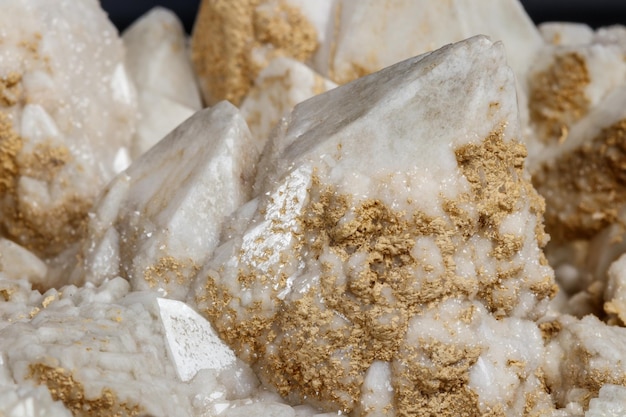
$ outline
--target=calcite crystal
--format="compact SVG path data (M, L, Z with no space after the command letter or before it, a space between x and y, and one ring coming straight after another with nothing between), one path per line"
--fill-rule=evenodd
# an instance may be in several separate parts
M325 32L311 22L303 12L302 7L306 9L322 11L321 26L325 25L328 14L323 13L332 2L328 0L321 0L314 3L295 0L203 0L194 27L192 42L193 60L205 101L210 105L222 100L228 100L238 105L250 88L259 72L272 57L287 56L303 61L308 60L316 50Z
M607 384L618 384L622 386L626 384L626 368L623 361L626 338L626 328L615 326L610 326L602 322L596 317L589 315L580 320L565 315L559 320L560 332L547 346L546 360L547 364L544 368L546 381L551 388L554 398L559 406L563 406L569 402L578 402L586 406L589 399L597 397L600 389Z
M574 124L585 116L617 87L623 84L626 78L626 63L622 60L623 48L616 42L609 42L590 37L587 32L577 35L562 35L553 27L552 42L547 43L536 57L528 75L530 87L529 100L531 108L530 115L537 136L546 142L567 140L568 135ZM584 28L577 28L578 32L584 31ZM545 30L550 32L550 27Z
M71 277L73 283L89 282L99 284L118 275L127 278L135 290L153 289L162 295L178 299L184 298L190 285L190 279L218 244L222 219L249 199L258 152L243 118L237 109L225 101L211 108L198 112L130 166L110 183L97 204L88 224L87 236L78 255L79 261Z
M158 300L154 293L129 292L128 282L120 278L114 279L97 288L67 286L58 291L53 289L43 294L25 287L18 288L5 281L0 274L0 291L7 289L11 292L0 306L0 387L11 388L9 380L29 389L12 393L0 388L0 412L4 415L35 416L24 409L21 414L14 410L21 404L25 407L29 402L45 408L40 415L66 415L83 416L121 416L162 415L195 416L214 406L226 408L243 393L250 395L251 388L229 382L228 374L245 376L251 373L225 346L206 345L205 352L213 347L213 367L207 367L199 374L191 373L184 384L177 375L190 369L179 370L181 363L169 358L166 334L172 331L170 322L178 320L205 327L210 325L189 317L184 311L174 311ZM34 385L47 387L55 404L39 389L33 389ZM196 339L206 344L210 339L203 335L195 335Z
M127 51L126 62L130 76L138 90L138 115L139 119L131 150L131 156L135 158L141 155L186 119L202 108L200 96L187 49L183 27L176 15L169 10L157 7L150 11L125 31L122 38Z
M541 217L543 206L522 167L526 149L520 144L514 76L505 63L503 47L481 36L403 62L299 104L269 143L260 162L253 215L247 209L234 216L234 232L199 273L192 299L239 356L251 362L263 380L283 395L303 399L324 408L369 414L362 385L372 371L394 391L383 407L385 414L426 415L444 408L447 415L502 412L500 401L513 402L536 389L538 398L548 398L539 381L531 382L538 363L529 360L531 350L501 348L498 341L479 343L470 336L474 331L491 333L490 326L523 327L540 334L533 320L541 316L555 287L540 248L545 242ZM508 361L522 363L518 371L529 377L525 386L512 372L510 390L493 399L481 384L503 376L495 371ZM520 400L515 407L535 407ZM542 351L540 335L533 346Z
M288 115L297 104L307 99L336 87L335 83L323 77L305 65L295 60L283 57L272 60L265 69L261 71L240 107L259 149L263 149L272 131L277 125L281 118Z
M473 1L437 2L430 0L396 0L389 2L336 0L337 20L333 38L327 41L333 43L331 55L326 68L318 70L340 84L376 71L408 57L436 49L448 43L457 41L479 34L489 35L495 40L504 40L510 64L519 76L525 72L541 44L540 35L518 2L513 0L497 1L489 0Z
M623 415L626 405L626 200L624 151L626 140L626 27L591 28L583 24L549 23L534 27L516 0L395 0L386 2L337 0L203 0L190 40L174 14L160 7L148 12L119 37L94 0L0 0L0 416L305 417L484 416L601 417Z
M128 163L128 149L134 128L136 102L134 88L127 75L124 64L123 47L114 28L95 0L88 0L75 3L58 0L27 1L2 1L0 19L0 122L0 233L42 256L56 255L81 238L81 229L89 209L100 189Z

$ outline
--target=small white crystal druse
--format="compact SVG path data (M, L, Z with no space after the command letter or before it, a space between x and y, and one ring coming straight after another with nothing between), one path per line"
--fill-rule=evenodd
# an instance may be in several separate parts
M626 408L626 161L626 29L618 26L593 30L581 24L549 23L536 28L516 0L390 0L203 0L190 40L174 13L157 7L119 36L95 0L0 0L0 416L125 417L330 417L518 416L591 417L623 415Z

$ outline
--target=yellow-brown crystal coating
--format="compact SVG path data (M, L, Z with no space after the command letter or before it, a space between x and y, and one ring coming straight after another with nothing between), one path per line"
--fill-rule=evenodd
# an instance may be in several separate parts
M211 105L221 100L228 100L237 106L251 87L256 77L265 64L263 60L276 56L288 56L305 62L317 48L317 35L315 29L299 10L282 1L264 8L261 0L203 0L194 27L192 38L192 60L201 85L206 103ZM262 53L260 47L266 48L267 56L261 59L253 55Z
M482 142L456 148L455 155L460 171L469 183L469 190L453 199L441 199L444 216L430 216L410 204L406 210L394 209L378 198L358 199L314 175L308 194L308 201L294 224L272 223L275 233L288 233L295 242L292 253L281 253L272 267L263 271L257 266L266 263L276 255L271 249L254 257L235 251L239 263L234 277L223 280L224 266L206 277L205 286L196 299L200 308L238 355L252 363L265 381L273 385L282 395L299 397L328 409L354 410L360 396L365 373L375 360L392 363L392 383L394 387L394 407L400 415L481 415L477 395L469 386L469 370L482 352L472 347L424 339L414 346L406 339L410 318L436 309L447 299L477 300L498 317L508 316L517 305L519 291L529 291L539 300L553 296L556 288L549 273L544 277L528 277L515 257L525 244L544 245L546 240L541 221L543 201L533 189L523 171L525 148L517 142L504 140L503 129L495 129ZM507 217L521 210L529 210L534 217L535 230L529 236L503 233L500 227ZM289 277L284 274L286 263L309 262L304 267L312 285L283 297ZM457 271L458 247L464 247L473 252L476 276L460 276ZM480 266L480 261L472 246L471 239L483 239L492 248L487 257L499 266L490 272ZM255 294L270 295L246 302L235 288ZM432 244L432 255L420 257L417 244ZM473 312L469 310L459 316L459 320L471 321ZM425 356L431 365L415 360L415 355ZM502 415L495 408L490 415Z
M595 137L573 151L567 153L552 163L543 165L533 177L533 181L538 190L545 198L548 204L545 215L546 227L553 239L560 242L576 239L589 239L609 225L623 223L619 216L619 211L626 201L626 120L621 120L604 129Z
M576 52L555 55L553 63L545 70L532 76L529 81L530 88L529 103L531 121L537 126L539 137L545 141L556 140L566 140L570 125L581 118L587 113L590 103L585 91L591 80L585 58Z
M120 401L112 390L108 388L103 389L98 397L90 398L86 396L83 384L75 380L71 372L63 368L50 366L40 363L29 365L29 378L39 385L45 385L49 390L53 400L62 402L72 413L74 417L133 417L139 415L142 410L141 406L133 403Z
M0 229L3 235L14 240L21 245L43 256L58 254L69 244L78 240L83 232L87 213L92 203L81 197L70 195L63 200L46 208L25 201L19 196L18 185L19 177L26 176L49 183L54 180L57 173L70 158L69 152L66 147L53 146L47 143L39 143L30 153L22 154L23 138L15 132L11 121L6 114L0 111L0 191L2 195L0 206Z

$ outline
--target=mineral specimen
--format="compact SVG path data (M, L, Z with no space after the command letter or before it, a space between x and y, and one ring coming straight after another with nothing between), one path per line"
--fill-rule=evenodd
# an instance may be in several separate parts
M516 0L394 1L302 0L203 0L190 43L170 11L155 8L128 29L121 40L94 0L0 0L0 416L288 417L501 416L597 417L623 415L626 408L626 190L624 183L626 136L626 27L592 29L582 24L550 23L534 27Z
M129 80L124 64L123 47L116 31L95 0L87 0L76 3L58 0L10 1L2 1L0 17L0 174L0 233L42 256L56 255L81 238L81 228L87 217L87 213L100 189L118 172L127 165L129 145L134 128L136 102L133 83Z
M127 50L126 59L129 73L138 90L139 120L131 151L132 157L137 158L191 115L202 108L199 92L185 44L186 40L182 25L174 13L162 8L154 8L124 32L123 40Z
M255 214L247 221L235 216L233 222L248 224L215 251L215 255L199 273L192 299L241 358L250 362L263 380L291 399L301 398L323 408L368 414L366 392L361 389L368 372L377 375L369 378L394 390L382 408L386 414L427 415L445 407L447 415L474 414L502 411L502 401L519 410L549 405L546 391L534 376L543 344L535 319L541 316L555 287L539 246L546 243L541 220L543 206L523 169L524 147L519 143L514 75L505 64L503 47L479 36L393 66L299 104L271 140L259 164ZM524 330L526 346L504 342L515 328ZM490 380L509 381L496 397L488 390ZM501 339L475 336L482 333L507 335ZM523 398L532 394L538 400L529 406Z
M248 200L258 152L243 118L235 107L225 101L211 108L198 112L136 161L110 183L96 206L89 221L87 235L78 256L79 262L72 274L71 282L82 284L86 281L98 284L117 276L127 277L135 290L152 289L165 296L178 299L184 298L190 285L189 281L218 243L222 219Z
M250 379L250 371L223 346L208 345L203 349L214 351L213 366L207 367L198 375L188 375L189 369L180 369L180 362L170 359L166 336L174 321L179 320L205 327L210 325L186 315L184 311L171 311L172 300L162 304L153 293L129 292L129 284L123 278L116 278L97 288L86 286L79 288L67 286L60 292L53 289L42 295L25 287L15 288L0 307L0 397L0 411L14 416L65 415L60 403L52 403L42 390L32 388L33 384L47 387L54 401L59 401L75 416L118 416L161 415L196 416L213 406L226 405L243 393L249 395L254 385L246 388L242 382L229 382L229 373ZM29 402L45 409L39 415L25 409L20 414L18 406L27 407ZM176 375L186 371L189 382L183 383ZM205 335L196 334L198 342L211 340ZM11 392L11 382L25 388ZM7 288L4 280L0 279L0 288Z
M335 83L322 77L305 65L295 60L287 58L276 58L270 62L266 68L261 71L240 107L259 149L262 150L272 131L277 125L281 118L288 115L295 105L307 99L336 87Z
M314 3L301 0L203 0L194 27L192 42L193 60L205 101L210 105L222 100L228 100L238 105L249 90L260 70L267 65L269 59L280 56L286 56L305 61L312 57L319 44L324 38L330 15L329 10L334 0L319 0ZM315 25L304 13L305 9L313 11L312 15L320 17Z

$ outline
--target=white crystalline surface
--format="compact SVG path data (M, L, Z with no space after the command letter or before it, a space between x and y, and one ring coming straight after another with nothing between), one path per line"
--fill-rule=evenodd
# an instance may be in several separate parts
M585 417L617 417L626 415L626 387L618 385L607 384L600 389L599 397L590 400L589 409L585 414Z
M219 343L202 347L205 353L213 356L212 366L203 368L183 382L177 375L182 371L177 367L189 365L172 358L167 343L172 321L182 321L210 329L210 325L196 314L192 316L182 310L172 310L173 300L158 301L154 293L130 292L126 280L116 278L97 288L89 285L80 288L68 286L42 294L0 278L0 296L5 295L7 300L0 304L0 415L16 417L57 416L134 416L138 415L213 416L226 410L234 415L239 407L249 406L283 408L292 412L284 415L293 417L294 411L274 396L263 393L249 368L235 359L232 351ZM196 335L197 341L207 341L206 335Z
M219 338L209 323L188 305L179 301L159 298L158 303L160 310L160 314L165 330L170 354L176 365L177 372L181 380L188 381L194 377L198 371L205 369L221 370L232 365L236 359L234 354Z
M273 130L283 116L287 116L298 103L336 87L336 84L318 74L307 66L295 60L282 57L273 60L261 71L240 107L257 145L262 149Z
M585 405L586 400L597 397L600 390L606 384L626 385L626 364L622 359L626 353L626 329L618 326L610 326L600 321L597 317L590 315L580 320L565 315L559 320L562 330L552 340L548 345L545 357L546 364L544 368L546 381L550 386L557 405L563 406L570 402L577 402Z
M333 44L328 68L318 68L322 74L327 74L337 82L342 83L381 69L403 59L439 48L448 43L462 40L471 36L482 34L504 42L510 64L519 76L525 73L536 52L541 47L541 37L518 1L512 0L459 0L452 2L437 2L430 0L395 0L390 2L337 0L337 20L334 36L326 41Z
M126 58L129 73L138 90L138 118L137 131L133 140L131 152L134 158L141 155L196 111L202 108L200 96L188 53L183 27L177 16L169 10L158 7L153 9L126 30L122 38L127 51Z
M6 1L1 3L0 26L0 138L2 144L0 179L0 219L2 234L43 256L55 255L80 238L80 227L99 190L117 173L115 161L127 153L134 127L136 101L133 87L126 73L123 48L116 31L95 0L76 2L58 0Z
M551 407L544 389L535 376L543 344L534 320L542 315L554 287L551 269L545 265L540 247L544 243L540 203L523 170L524 147L516 141L519 135L513 73L505 64L503 47L479 36L396 65L298 105L271 140L260 160L255 202L234 216L231 239L222 244L199 274L191 300L208 317L224 340L281 394L331 410L370 412L364 406L401 414L443 412L449 415L503 411L501 403L508 403L511 414L527 407ZM361 387L372 365L376 374L387 375L387 382L372 381ZM367 397L370 390L379 390L388 403L382 404ZM513 335L521 327L527 329L525 340ZM507 387L493 397L491 385ZM510 336L499 339L492 335L497 331ZM537 399L528 406L527 396Z
M98 284L119 275L128 279L135 290L150 289L168 297L180 299L184 298L190 285L190 278L218 244L221 221L249 198L258 152L243 118L238 110L227 101L198 112L135 162L111 182L96 205L88 225L87 237L79 253L79 260L70 280L77 283L90 282Z
M121 417L316 417L531 416L571 417L624 415L626 408L626 158L626 27L591 28L582 24L548 23L535 28L516 0L357 0L202 0L191 41L172 12L157 7L119 36L94 0L0 0L0 416Z
M51 397L50 392L47 387L32 387L4 385L0 385L0 411L4 417L71 417L72 413L59 401L54 401Z

